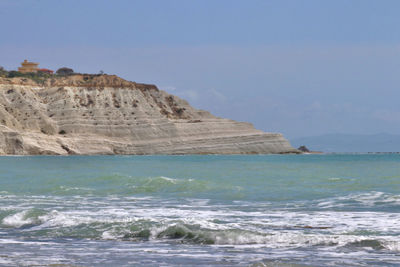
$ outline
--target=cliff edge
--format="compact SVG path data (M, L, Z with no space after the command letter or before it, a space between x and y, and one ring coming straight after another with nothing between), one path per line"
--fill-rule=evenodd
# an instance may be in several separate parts
M280 133L266 133L255 129L251 124L215 117L206 111L194 109L184 100L160 90L156 86L127 81L114 75L92 75L76 74L71 76L48 78L38 81L27 78L0 78L0 154L36 155L41 154L54 154L58 155L75 154L223 154L298 153Z

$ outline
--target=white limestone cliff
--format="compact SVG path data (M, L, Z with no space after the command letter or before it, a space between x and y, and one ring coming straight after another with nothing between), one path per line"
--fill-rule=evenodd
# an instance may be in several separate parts
M53 78L38 83L26 78L0 78L0 154L36 155L42 154L207 154L298 153L280 133L266 133L255 129L251 124L215 117L208 112L191 107L186 101L158 89L153 85L147 85L126 81L116 76L106 75L73 75L73 76Z

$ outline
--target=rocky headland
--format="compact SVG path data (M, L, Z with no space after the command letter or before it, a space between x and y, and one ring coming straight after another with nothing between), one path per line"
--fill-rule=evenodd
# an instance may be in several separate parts
M280 133L267 133L255 129L250 123L240 122L216 117L206 111L194 109L184 100L160 90L156 86L127 81L114 75L94 75L77 74L65 76L57 76L39 80L22 77L6 78L0 76L0 154L30 155L49 154L56 155L79 154L245 154L272 153L299 153Z

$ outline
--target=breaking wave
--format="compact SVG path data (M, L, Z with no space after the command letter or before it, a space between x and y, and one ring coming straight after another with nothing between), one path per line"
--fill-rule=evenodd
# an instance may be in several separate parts
M375 191L370 192L353 194L331 198L318 200L314 201L319 208L329 209L333 208L338 209L344 209L349 208L362 210L363 209L373 210L378 209L380 210L385 209L391 209L391 211L397 210L400 211L400 195Z
M276 229L276 226L268 228L262 227L256 223L247 229L243 229L240 224L232 224L225 221L200 219L201 218L189 219L171 218L147 219L139 217L129 217L125 216L114 218L105 212L103 217L99 211L77 213L53 211L47 212L37 209L29 209L24 211L2 213L0 228L14 228L22 231L32 237L43 238L72 238L102 240L111 240L145 242L159 241L166 242L175 242L193 244L216 245L259 245L270 248L295 248L315 246L340 247L351 249L357 249L361 248L379 250L400 251L400 241L393 237L377 235L372 232L355 233L357 232L334 233L330 228L305 226L301 227L297 226Z

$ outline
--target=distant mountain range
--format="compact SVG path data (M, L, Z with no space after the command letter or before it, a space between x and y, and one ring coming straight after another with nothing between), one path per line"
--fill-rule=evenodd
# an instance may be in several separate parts
M359 152L363 153L370 152L400 152L400 135L395 135L383 133L378 134L369 135L349 134L329 134L317 136L299 138L290 140L293 147L298 147L304 144L309 149L313 151L332 152Z

